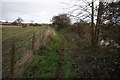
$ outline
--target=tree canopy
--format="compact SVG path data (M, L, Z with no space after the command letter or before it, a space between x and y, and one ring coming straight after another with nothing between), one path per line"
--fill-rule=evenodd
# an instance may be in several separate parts
M62 28L67 27L71 24L71 20L70 19L67 15L68 14L59 14L58 16L54 16L52 19L53 24L58 25L58 29Z

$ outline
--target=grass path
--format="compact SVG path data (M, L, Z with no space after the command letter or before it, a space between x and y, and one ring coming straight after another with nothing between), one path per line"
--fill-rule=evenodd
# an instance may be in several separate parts
M60 48L61 42L62 44L62 39L60 35L58 35L60 34L56 32L56 35L52 37L50 37L49 41L47 43L43 44L41 44L41 45L37 51L36 52L32 59L27 63L25 64L28 65L27 70L26 69L21 77L26 78L56 78L58 68L59 56L58 52ZM30 65L31 64L33 65Z
M68 58L70 54L69 55L68 48L68 44L66 40L62 34L61 36L61 33L56 31L56 35L55 36L50 38L50 39L46 44L42 44L36 52L36 54L29 63L26 64L30 65L28 66L27 70L25 70L22 76L24 78L55 78L59 79L64 78L74 78L73 76L75 75L73 71L72 70L72 63L69 58ZM62 40L63 38L64 40L64 41ZM28 64L33 64L31 65ZM64 51L63 49L64 47Z

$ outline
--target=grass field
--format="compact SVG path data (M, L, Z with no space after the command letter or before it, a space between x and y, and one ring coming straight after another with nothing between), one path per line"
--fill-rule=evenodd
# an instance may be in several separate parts
M3 50L2 54L3 66L2 64L3 70L2 68L3 72L3 76L9 68L10 66L10 52L12 40L15 44L15 48L16 46L15 51L15 61L19 60L21 56L22 56L25 51L31 48L31 44L33 33L35 33L35 40L38 38L43 31L43 29L46 29L46 26L42 26L38 27L34 27L22 28L18 28L6 29L2 30L2 52Z
M22 26L18 26L8 25L1 25L0 27L3 29L9 29L18 28L22 28Z

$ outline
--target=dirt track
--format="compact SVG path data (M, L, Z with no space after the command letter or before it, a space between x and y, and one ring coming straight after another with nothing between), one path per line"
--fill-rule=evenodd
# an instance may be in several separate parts
M63 40L60 48L58 53L59 55L59 64L58 62L59 65L57 75L57 80L61 80L62 76L62 65L63 57L64 45L64 40Z

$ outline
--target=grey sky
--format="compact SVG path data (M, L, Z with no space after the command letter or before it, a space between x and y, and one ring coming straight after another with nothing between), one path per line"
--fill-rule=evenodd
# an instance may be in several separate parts
M62 9L66 7L66 5L61 3L62 2L66 2L66 0L38 0L40 1L36 0L27 1L29 0L25 1L27 2L23 1L12 0L10 1L11 0L7 1L9 0L6 0L2 1L2 20L4 20L13 21L19 17L22 17L23 18L25 22L30 22L30 20L33 20L34 22L41 23L50 23L50 21L54 15L57 15L61 13L64 13L65 11L66 10Z
M76 4L78 0L1 0L0 3L1 6L0 7L2 7L2 12L0 8L0 12L2 13L2 20L13 21L19 17L22 17L24 20L24 22L30 22L30 20L33 20L34 22L41 23L50 23L50 21L52 18L52 17L61 13L65 13L69 11L71 11L74 9L64 9L62 8L66 8L68 7L67 3L66 5L61 3L62 2L69 3L72 5L68 5L71 6L73 5L71 4ZM79 2L78 5L84 5L84 3L83 2ZM99 0L96 0L95 6L96 5L98 5L98 2ZM88 2L91 1L90 2L93 0L87 0ZM106 0L109 1L115 1L113 0ZM101 1L105 1L103 0L101 0ZM116 0L118 1L120 0ZM81 12L83 12L82 10ZM76 12L75 14L77 14ZM0 15L1 17L1 13Z

